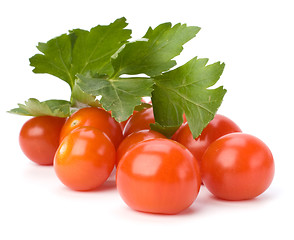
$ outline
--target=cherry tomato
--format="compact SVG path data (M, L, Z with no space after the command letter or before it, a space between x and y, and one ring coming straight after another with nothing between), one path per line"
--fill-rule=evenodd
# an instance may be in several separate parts
M131 117L137 113L139 112L137 111L133 111L133 113L127 120L120 122L120 123L122 130L123 131L127 123Z
M128 121L125 126L123 134L124 136L125 137L132 133L133 132L140 131L138 130L150 129L150 125L151 123L155 123L153 112L153 108L151 107L152 108L145 109L133 115Z
M187 208L193 203L197 196L200 188L201 183L200 174L197 162L192 154L182 145L172 140L157 138L140 142L130 149L121 159L117 167L116 178L117 188L122 198L128 206L138 211L153 213L168 214L176 214Z
M173 139L177 141L182 144L189 149L200 164L203 154L210 144L220 137L230 133L237 132L241 132L241 130L233 121L226 117L217 113L214 118L203 130L200 136L194 139L187 123L183 125L173 137Z
M272 154L268 147L259 139L251 135L242 133L233 133L222 137L217 140L209 146L202 159L201 167L202 179L208 190L217 197L226 200L244 200L256 197L265 191L270 185L273 179L274 173L274 162Z
M122 131L119 123L114 120L111 116L111 114L103 109L100 108L90 107L80 109L71 115L66 122L63 127L61 132L60 143L64 137L73 130L82 126L91 126L96 128L104 132L111 140L117 148L122 140Z
M134 111L132 115L126 120L119 123L123 132L124 129L126 124L129 120L136 112Z
M172 136L171 139L177 141L178 135L181 130L185 125L185 121L177 130Z
M132 115L126 120L122 122L120 122L120 124L122 128L123 131L125 127L125 126L128 121L134 114L138 113L138 111L134 110ZM146 100L142 98L141 101L143 103L147 103L147 101ZM148 100L148 104L151 104L152 105L151 99L149 102Z
M146 129L136 132L134 132L129 135L122 141L117 150L117 163L118 163L122 156L132 147L138 143L149 139L161 138L165 138L165 136L158 132L152 130L148 130Z
M106 134L96 128L87 126L88 127L81 127L74 130L66 136L60 145L56 153L54 160L54 169L58 177L64 185L74 190L83 191L92 190L98 187L105 182L111 173L114 167L116 157L115 154L115 148L113 144Z
M34 117L29 120L25 123L21 129L19 136L19 143L22 150L27 157L34 162L41 165L52 165L53 163L54 155L58 147L60 134L61 129L65 122L65 118L54 117L50 116L40 116L38 117Z

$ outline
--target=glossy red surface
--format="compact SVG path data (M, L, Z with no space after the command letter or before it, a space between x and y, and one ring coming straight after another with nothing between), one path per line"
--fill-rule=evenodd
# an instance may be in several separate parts
M151 123L155 123L153 112L153 108L148 108L134 114L128 121L125 126L123 133L124 137L125 137L134 132L146 129L150 129L150 125Z
M228 200L244 200L256 197L265 191L270 185L274 176L274 162L272 154L268 147L259 139L251 135L242 133L232 133L220 138L210 145L203 157L201 165L201 173L204 184L211 193L220 198Z
M54 169L58 177L64 185L74 190L85 191L94 189L98 187L107 180L114 167L115 161L115 147L105 133L93 127L82 127L72 131L66 136L60 145L56 153L54 160Z
M182 126L177 134L174 139L185 146L189 149L200 164L203 155L206 150L210 144L220 137L230 133L237 132L242 132L238 125L228 118L220 114L216 114L214 118L203 130L200 136L194 139L187 123Z
M175 214L182 211L187 208L193 203L197 196L200 188L201 183L200 174L197 162L191 153L186 148L174 141L167 139L158 139L147 140L139 143L128 151L122 158L118 165L116 178L117 188L122 198L128 206L136 210L146 212L166 214Z
M112 118L110 113L100 108L88 107L80 109L70 116L64 125L61 132L60 143L64 137L73 130L79 127L84 126L89 126L94 127L104 132L111 140L117 148L123 138L120 124Z
M39 117L34 117L29 120L25 123L21 129L19 136L19 143L22 150L27 157L34 162L41 165L52 165L53 163L54 155L59 145L59 139L61 128L64 126L65 118L54 117L48 116L41 116Z

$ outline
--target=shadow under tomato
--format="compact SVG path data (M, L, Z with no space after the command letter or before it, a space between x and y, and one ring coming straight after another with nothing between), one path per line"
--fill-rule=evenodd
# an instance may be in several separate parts
M193 203L190 207L177 214L177 216L185 216L197 214L200 210L200 208Z
M69 188L61 183L60 184L57 191L61 194L67 196L69 196L77 198L86 198L91 196L91 198L97 196L97 197L102 195L101 194L111 193L112 195L112 192L116 191L116 185L115 181L109 180L107 180L107 181L98 187L94 189L90 190L83 190L85 191L79 190L74 190Z
M241 200L227 200L219 198L215 196L211 193L204 187L203 188L203 194L199 200L198 203L209 212L210 211L214 211L222 209L230 208L231 209L250 209L264 205L272 201L273 201L273 199L278 197L279 193L279 191L274 191L274 189L271 189L271 191L267 191L256 197L251 199Z
M55 176L54 170L52 165L39 165L35 163L31 162L29 162L28 165L23 172L24 177L33 181L36 183L41 183L46 181L49 183Z
M100 192L105 191L116 190L116 184L115 180L109 179L96 189L92 190L92 192Z

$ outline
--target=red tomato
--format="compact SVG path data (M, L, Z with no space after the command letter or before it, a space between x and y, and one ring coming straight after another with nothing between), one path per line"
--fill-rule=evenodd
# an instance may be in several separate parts
M122 122L120 122L120 124L122 128L123 131L125 127L125 126L128 121L134 114L135 114L139 112L134 110L132 115L126 120ZM146 101L146 100L142 98L141 101L143 103L147 103ZM150 104L152 104L151 99L148 103Z
M52 165L53 163L54 155L58 147L60 134L61 129L65 122L65 118L54 117L48 116L41 116L32 118L25 123L21 129L19 137L19 143L22 150L27 157L34 162L41 165Z
M100 108L90 107L80 109L70 116L64 125L61 132L60 143L64 137L73 130L82 126L91 126L96 128L104 132L111 140L117 148L122 140L122 131L119 123L114 120L111 116L111 114L103 109Z
M138 211L165 214L176 214L187 208L193 203L197 196L200 188L201 183L200 174L197 162L189 150L177 142L167 139L157 138L140 142L130 149L121 159L117 167L116 178L117 188L122 198L128 206Z
M183 114L183 123L187 122L187 120L185 114Z
M124 130L125 126L128 121L136 112L134 111L132 115L126 120L119 123L121 127L122 131Z
M125 137L132 133L133 132L140 131L138 130L150 129L150 125L151 123L155 123L153 112L153 108L151 107L152 108L145 109L133 115L128 121L125 126L123 134L124 136Z
M139 112L137 111L133 111L133 113L127 120L120 122L120 123L122 130L123 131L127 123L131 117L137 113Z
M67 135L59 146L54 159L54 169L58 177L64 185L74 190L85 191L94 189L98 187L106 181L114 167L116 157L115 154L115 147L107 135L98 129L93 127L80 127Z
M210 145L203 157L201 167L202 177L204 184L210 192L219 198L227 200L244 200L256 197L265 191L271 184L274 174L274 161L270 150L263 142L254 136L242 133L232 133L220 138Z
M177 130L172 136L171 139L177 141L178 135L181 130L181 127L182 129L185 125L185 121Z
M203 130L201 134L198 138L194 139L187 123L182 126L173 138L175 140L182 144L189 149L200 164L203 154L210 144L220 137L230 133L237 132L241 132L241 130L233 121L226 117L222 115L216 114L214 118Z
M134 132L129 135L122 141L117 150L117 163L118 163L122 156L132 147L138 143L149 139L161 138L165 138L165 136L158 132L145 129L147 130L143 130L136 132Z

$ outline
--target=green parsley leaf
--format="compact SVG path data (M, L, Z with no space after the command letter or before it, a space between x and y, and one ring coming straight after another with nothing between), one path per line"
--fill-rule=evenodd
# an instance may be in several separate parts
M180 126L181 125L175 126L162 126L157 122L150 124L151 129L153 130L161 133L168 138L172 137L175 132L177 131Z
M175 61L171 59L180 54L183 49L182 45L193 38L201 28L192 26L188 27L184 24L177 24L172 27L171 23L164 23L154 29L150 28L142 39L132 42L127 43L120 48L112 57L112 63L114 70L114 78L123 74L133 75L142 73L151 76L156 76L176 65Z
M110 75L114 72L110 61L110 57L131 37L131 30L125 29L127 25L125 18L120 18L114 22L109 25L105 26L98 25L90 30L90 32L86 32L82 30L77 29L72 31L77 37L73 50L72 69L72 74L74 75L78 73L82 74L91 71Z
M30 58L30 65L34 67L33 72L38 73L46 73L55 76L68 83L72 91L71 102L60 100L50 100L42 102L32 98L9 112L23 115L36 116L47 115L64 117L69 116L73 107L98 106L112 112L113 117L119 122L128 119L135 109L150 108L150 104L141 104L141 97L152 96L153 109L156 123L151 126L154 130L162 132L167 136L171 136L183 122L183 114L185 114L194 137L198 136L214 116L221 103L226 91L223 87L211 88L217 82L223 71L225 65L218 62L207 66L208 59L199 59L195 58L178 68L171 70L176 64L174 58L181 53L184 44L196 36L200 29L199 27L180 24L162 23L154 29L150 27L142 39L128 43L131 36L131 30L125 29L127 25L125 18L121 18L106 26L99 25L88 31L80 29L75 29L50 40L45 43L39 43L37 47L40 52ZM136 76L135 75L144 73L147 77ZM101 97L100 101L97 100L97 95ZM133 76L125 77L124 74Z
M99 25L93 28L89 31L78 29L71 30L69 34L65 34L50 40L46 43L39 43L37 47L42 54L37 54L30 58L30 65L34 67L33 72L38 73L47 73L55 76L67 82L73 90L77 73L84 73L90 70L101 73L111 74L113 71L110 61L110 57L130 38L131 30L125 29L127 25L125 18L121 18L106 26Z
M195 57L184 65L154 78L155 83L153 87L152 98L155 121L162 127L176 127L181 125L183 121L183 114L185 113L189 126L194 138L198 137L204 128L213 118L222 101L226 91L222 86L215 89L209 88L212 86L218 81L223 71L225 64L218 62L207 66L208 59L198 59Z
M142 96L151 96L152 87L153 83L152 79L148 78L139 78L141 77L128 78L108 79L106 75L102 76L91 77L79 74L77 76L79 80L77 83L82 90L89 94L96 96L102 96L100 102L104 108L108 111L112 110L112 116L119 122L127 120L130 115L132 115L134 108L142 103L141 100Z
M73 88L71 96L71 103L73 107L80 108L91 106L92 107L102 107L98 99L96 99L96 96L91 95L82 91L78 84L76 83Z
M50 40L46 43L39 43L37 47L39 51L44 54L37 54L30 58L30 65L34 67L33 72L36 73L47 73L55 76L63 80L69 84L72 88L74 84L74 77L71 73L70 68L71 68L72 52L72 43L70 35L64 34L60 36Z
M42 102L34 98L30 98L24 103L26 104L18 104L19 107L13 109L8 112L11 113L28 116L51 116L62 117L66 117L70 116L71 110L70 108L71 104L70 102L63 100L49 100Z
M153 106L151 104L147 103L141 103L141 104L136 106L134 109L136 111L141 111L145 109L151 108Z
M150 28L142 39L125 44L112 56L111 61L114 71L112 75L101 77L88 77L84 74L78 74L79 81L78 84L81 89L88 94L102 97L100 102L105 109L111 111L114 118L119 122L127 119L132 114L135 107L141 104L141 98L145 96L151 96L153 82L153 78L143 77L120 78L122 74L134 75L143 73L150 76L158 75L174 66L177 63L171 59L178 55L183 49L182 45L194 37L201 28L195 27L187 27L186 24L177 24L172 27L171 23L164 23L154 29Z

